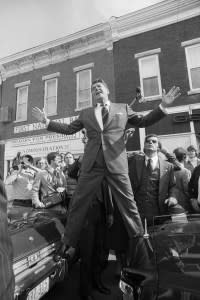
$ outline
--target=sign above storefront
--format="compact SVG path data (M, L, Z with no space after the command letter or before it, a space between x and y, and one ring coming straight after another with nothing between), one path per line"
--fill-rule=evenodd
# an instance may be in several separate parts
M40 122L39 123L37 122L38 123L24 124L26 125L15 126L14 129L14 134L17 134L32 131L41 130L46 128L45 124L44 124ZM77 116L71 116L73 117L68 117L64 118L56 119L54 121L62 123L69 124L76 119L77 119Z
M34 157L45 157L49 152L53 152L57 151L61 153L71 152L74 154L79 154L84 152L84 146L82 142L82 138L83 136L81 132L77 132L76 134L66 136L61 134L52 133L41 135L30 136L26 137L14 138L5 142L5 160L12 160L19 151L22 155L26 154L30 154Z

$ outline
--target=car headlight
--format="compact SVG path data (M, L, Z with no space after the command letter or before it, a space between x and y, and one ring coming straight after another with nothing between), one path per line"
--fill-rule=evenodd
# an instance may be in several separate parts
M129 295L133 295L133 288L128 284L122 280L120 280L119 285L120 289L123 293L124 294Z

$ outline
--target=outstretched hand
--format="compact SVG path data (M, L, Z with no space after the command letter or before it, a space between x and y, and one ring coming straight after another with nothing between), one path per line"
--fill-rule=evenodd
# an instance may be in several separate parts
M167 107L171 105L174 101L177 98L181 95L180 90L180 88L175 86L173 86L169 91L167 94L164 88L163 90L162 97L162 105L163 107Z
M37 107L33 107L32 112L32 116L38 121L44 123L46 123L47 119L46 112L45 114L44 107L42 110Z

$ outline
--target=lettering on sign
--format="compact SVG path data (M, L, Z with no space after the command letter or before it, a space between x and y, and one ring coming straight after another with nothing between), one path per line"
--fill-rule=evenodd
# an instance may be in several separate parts
M46 127L46 125L42 123L38 122L40 123L33 123L24 125L16 126L14 128L14 134L16 134L26 132L32 131L45 129ZM78 118L78 116L72 116L70 117L58 119L53 120L60 123L70 124L70 123Z
M81 139L81 132L78 132L72 135L55 134L39 135L26 137L22 137L15 139L12 140L13 147L14 146L18 146L36 144L41 144L55 142L63 141L76 140Z
M21 153L22 155L27 154L33 154L41 152L43 153L56 152L64 152L68 150L69 149L69 145L49 145L51 146L46 145L48 146L34 147L35 148L28 147L24 149L23 148Z

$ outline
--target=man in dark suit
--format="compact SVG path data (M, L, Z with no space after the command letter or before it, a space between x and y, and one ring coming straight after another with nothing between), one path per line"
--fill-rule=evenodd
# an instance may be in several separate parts
M192 175L188 184L188 189L190 201L192 208L193 212L198 213L200 213L200 204L198 200L199 192L199 187L200 169L200 165L196 166L198 167L195 167L192 173Z
M133 191L135 200L142 220L146 219L151 224L153 217L158 215L169 214L169 208L177 204L176 195L176 185L173 165L167 161L159 155L159 147L160 142L156 134L150 134L145 137L144 146L144 154L138 154L134 153L129 159L129 175L132 186Z
M13 300L14 298L14 287L15 287L13 271L12 264L13 253L12 249L12 245L10 237L8 230L7 213L7 200L5 188L2 179L0 175L0 223L1 221L0 228L0 299L3 300Z
M79 117L69 125L51 121L46 116L45 112L36 107L33 110L33 115L37 120L47 124L47 130L64 134L73 134L85 128L88 136L88 141L83 158L80 178L69 209L68 220L65 233L64 244L75 247L79 238L82 227L89 208L97 187L99 187L104 177L110 187L130 238L141 236L143 233L143 228L134 199L128 174L128 167L124 136L126 126L129 122L132 126L139 127L145 127L153 124L161 119L165 116L165 107L170 106L173 101L180 95L178 87L173 87L167 94L163 90L162 102L160 106L148 114L144 116L133 111L127 104L121 103L112 103L109 99L109 90L106 83L102 79L98 79L93 82L91 87L92 95L96 105L81 111Z

